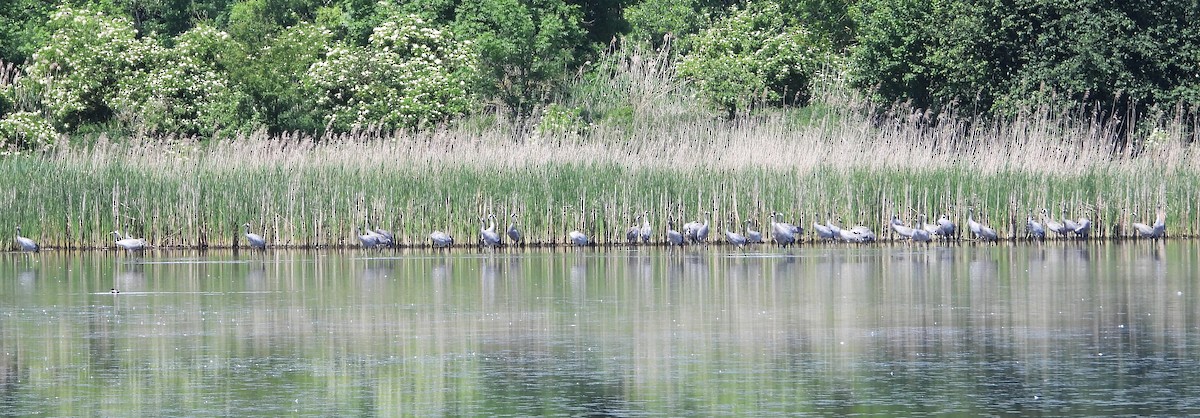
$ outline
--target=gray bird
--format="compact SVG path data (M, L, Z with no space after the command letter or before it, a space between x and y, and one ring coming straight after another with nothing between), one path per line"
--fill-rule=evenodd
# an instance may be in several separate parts
M739 233L725 229L725 234L727 242L739 248L744 247L747 243L747 238Z
M932 240L932 236L928 230L922 229L912 229L911 241L918 242L928 243Z
M919 214L919 221L917 226L930 234L931 236L939 234L940 230L939 225L935 224L931 224L927 223L927 216L924 214Z
M489 247L496 247L500 245L500 237L495 231L494 214L489 214L488 220L489 218L490 224L484 229L484 219L480 218L481 228L481 241L484 246Z
M1042 208L1041 213L1045 228L1060 236L1063 236L1074 231L1068 230L1063 223L1059 223L1051 218L1047 209Z
M790 224L777 222L776 219L779 214L774 212L770 215L771 225L771 238L778 246L786 247L795 243L796 239L794 233L794 227Z
M1089 219L1085 217L1081 217L1078 221L1077 227L1073 230L1077 237L1081 238L1086 240L1089 236L1092 223Z
M637 219L641 216L640 214L634 218L634 224L627 228L626 233L626 242L631 245L636 244L639 238L641 228L637 224Z
M1164 210L1160 208L1157 212L1154 224L1149 226L1141 223L1133 223L1132 225L1137 232L1138 237L1156 239L1162 237L1165 233L1165 224L1166 214Z
M950 220L947 214L943 213L937 221L939 230L938 234L946 239L956 236L957 228L956 224Z
M244 223L245 231L245 236L247 239L251 248L258 249L265 249L266 244L265 240L262 236L250 232L250 223Z
M379 228L375 228L369 231L380 237L378 240L380 245L382 245L390 247L395 245L394 235L390 231L383 229Z
M111 233L115 238L115 244L128 252L144 250L147 245L144 239L124 237L119 231L114 231Z
M746 234L747 242L751 244L758 244L764 242L762 236L761 232L755 230L751 228L752 222L751 220L746 220L745 223Z
M668 230L666 234L668 245L678 246L682 246L684 243L684 235L678 231L674 230L674 222L668 219Z
M31 239L21 236L21 230L20 226L17 226L15 239L22 252L39 252L40 248L38 244Z
M835 235L832 229L826 225L814 222L813 225L814 230L816 233L818 238L822 240L831 240L835 239Z
M511 221L506 231L506 233L510 240L514 245L522 244L522 238L521 234L516 225L517 215L514 213L510 215Z
M695 233L695 237L697 242L706 243L709 235L709 220L710 212L705 211L704 214L704 222L697 229Z
M361 248L374 248L380 244L382 236L375 233L367 228L365 234L362 227L357 228L356 234L360 242Z
M1062 208L1063 220L1063 224L1066 230L1070 233L1074 233L1077 237L1078 235L1075 231L1079 229L1079 225L1076 221L1072 220L1068 217L1068 211L1065 207Z
M652 233L652 229L648 217L648 211L643 211L643 224L639 231L640 238L643 243L649 243Z
M825 225L829 230L832 234L832 239L835 240L842 239L842 229L835 223L827 218L827 221ZM839 218L839 223L841 222Z
M1045 240L1045 230L1041 224L1035 221L1031 214L1027 218L1027 225L1026 225L1028 233L1034 238L1040 240Z
M849 230L858 237L858 240L854 242L874 242L877 238L873 231L869 228L865 226L861 225L857 225Z
M429 236L433 246L436 248L445 248L453 245L453 238L448 234L444 232L440 231L433 231Z
M580 247L589 245L589 240L587 236L583 233L577 230L569 232L568 236L570 240L575 246Z
M974 234L976 238L985 241L994 241L998 239L998 235L996 234L995 230L985 225L975 221L973 218L973 207L968 212L968 226L970 231Z
M892 220L890 223L890 227L899 235L905 238L913 239L913 235L916 229L907 226L899 219L898 215L894 215Z

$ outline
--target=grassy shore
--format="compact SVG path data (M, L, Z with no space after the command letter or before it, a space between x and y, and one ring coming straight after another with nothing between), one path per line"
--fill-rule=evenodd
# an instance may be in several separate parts
M600 125L582 133L547 136L513 134L503 123L479 128L456 127L429 133L360 133L317 138L255 134L227 141L98 138L92 144L61 147L42 154L0 158L0 228L10 232L17 226L47 247L78 248L111 246L110 230L122 230L158 246L227 247L241 239L241 224L248 222L273 245L301 247L356 245L355 228L367 222L394 231L403 245L425 245L432 229L448 231L465 246L479 240L479 218L494 212L501 232L513 213L531 243L563 243L569 230L581 229L600 243L619 243L639 212L648 211L659 242L670 218L681 224L712 211L713 235L748 218L766 224L772 210L807 228L831 213L845 224L864 224L881 233L894 212L913 222L918 213L947 213L962 225L970 208L1007 238L1022 235L1026 215L1047 207L1056 219L1064 207L1072 217L1087 216L1096 223L1098 238L1128 235L1130 222L1152 223L1155 206L1166 207L1170 236L1196 236L1200 221L1200 155L1181 124L1164 123L1145 138L1129 137L1125 148L1113 149L1114 133L1101 122L1043 114L1001 124L945 120L934 127L917 117L866 117L880 112L843 110L814 115L810 109L764 114L733 123L717 120L647 122L621 129Z

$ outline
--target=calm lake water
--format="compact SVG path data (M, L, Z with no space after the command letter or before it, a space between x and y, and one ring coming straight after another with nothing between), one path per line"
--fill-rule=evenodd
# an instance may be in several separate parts
M0 414L71 416L253 415L358 416L365 415L574 416L849 415L1200 415L1200 244L1176 240L1166 244L1114 243L931 247L906 246L759 248L743 252L721 247L672 250L658 248L447 252L274 251L254 253L158 251L135 259L113 252L0 253Z

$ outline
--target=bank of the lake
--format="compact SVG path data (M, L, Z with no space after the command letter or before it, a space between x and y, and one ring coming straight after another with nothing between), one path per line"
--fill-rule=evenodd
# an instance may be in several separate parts
M710 211L713 235L751 219L763 230L771 213L782 212L781 219L804 226L840 218L843 225L862 224L882 233L894 214L911 223L926 213L931 221L943 213L963 225L970 209L1004 237L1023 236L1026 217L1047 208L1051 218L1092 219L1096 239L1130 236L1132 222L1152 223L1157 206L1166 209L1168 234L1177 238L1200 233L1200 156L1184 136L1161 135L1162 140L1116 147L1113 136L1051 119L970 129L949 123L935 127L917 123L880 126L868 118L842 114L797 124L785 114L732 122L651 125L640 130L545 137L515 134L503 127L472 129L461 127L422 133L377 133L323 137L250 135L222 141L104 137L39 153L0 158L0 231L17 228L49 248L111 247L111 231L118 230L161 247L227 247L244 243L242 224L248 222L275 247L333 247L357 245L355 229L364 225L393 231L401 245L426 245L431 231L448 231L460 246L478 242L480 219L494 213L501 233L513 219L531 244L564 243L568 232L579 229L601 244L624 242L624 231L647 211L658 243L672 220L678 228Z

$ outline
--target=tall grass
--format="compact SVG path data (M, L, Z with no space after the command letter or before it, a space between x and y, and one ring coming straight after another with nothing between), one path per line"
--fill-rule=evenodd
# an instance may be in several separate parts
M462 125L431 132L359 132L315 138L296 134L273 137L259 132L221 141L143 138L112 140L102 136L87 145L64 146L39 155L0 159L0 228L23 227L23 232L51 247L95 247L109 245L109 231L122 230L161 246L231 246L239 239L245 221L276 246L353 246L355 227L366 223L393 230L404 245L423 244L432 229L449 231L460 244L478 240L479 218L495 212L502 225L514 212L531 243L562 243L568 231L580 229L601 243L619 242L636 214L649 210L658 240L670 218L680 224L712 211L715 235L747 218L764 223L774 210L805 227L830 215L883 232L893 213L914 221L918 213L947 213L964 224L968 207L1006 236L1020 236L1026 215L1047 207L1056 219L1064 206L1073 217L1089 216L1103 238L1129 234L1129 222L1151 222L1155 207L1165 205L1171 236L1195 236L1200 223L1196 185L1200 183L1200 158L1194 145L1197 130L1184 119L1165 117L1140 123L1155 128L1144 138L1113 128L1113 121L1040 110L1000 123L943 116L933 125L925 115L875 109L845 89L828 88L818 93L820 107L759 113L733 122L705 117L686 89L654 55L635 62L628 56L602 76L580 81L579 88L599 95L591 112L602 119L624 105L636 110L624 123L599 122L578 134L546 136L520 134L508 124Z

